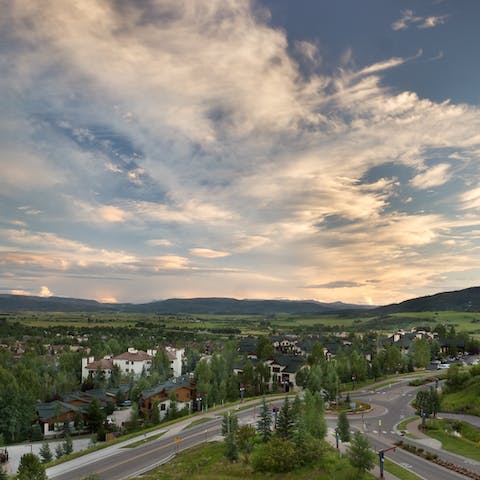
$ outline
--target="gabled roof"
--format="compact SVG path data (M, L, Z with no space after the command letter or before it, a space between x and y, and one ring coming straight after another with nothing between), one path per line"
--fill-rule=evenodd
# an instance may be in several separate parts
M247 337L245 338L241 338L238 342L238 350L239 354L244 355L242 354L256 353L257 347L257 339L253 337Z
M290 373L295 373L305 364L305 360L302 356L288 355L276 355L272 358L280 365L285 366L285 372Z
M39 419L44 422L55 418L69 412L78 412L82 409L57 400L52 402L46 403L37 403L35 406Z
M163 392L168 393L182 387L190 388L194 388L192 385L191 379L188 375L184 375L179 377L173 378L159 384L151 388L145 390L141 392L141 396L145 399Z
M96 371L97 369L104 370L109 370L113 369L113 361L110 357L110 359L105 359L97 360L86 365L86 368L90 370L94 370Z
M114 357L114 360L118 360L139 361L143 361L152 360L152 356L147 353L143 351L139 350L140 351L132 352L126 352Z

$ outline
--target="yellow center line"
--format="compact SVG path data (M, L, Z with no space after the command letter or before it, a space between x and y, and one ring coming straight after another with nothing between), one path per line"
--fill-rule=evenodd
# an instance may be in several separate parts
M138 455L134 458L136 459L144 457L153 453L159 451L168 447L175 446L176 444L175 439L170 443L166 444ZM107 471L118 467L124 464L129 463L133 460L132 459L128 459L123 461L114 463L116 465L105 467L104 469L98 470L94 473L103 473ZM195 433L185 436L180 439L181 441L189 439L200 435L204 435L203 431Z

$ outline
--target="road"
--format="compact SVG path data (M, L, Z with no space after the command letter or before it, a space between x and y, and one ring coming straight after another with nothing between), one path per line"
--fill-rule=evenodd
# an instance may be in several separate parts
M415 415L415 411L409 404L414 398L418 390L431 387L429 385L421 387L412 387L408 386L409 379L405 379L393 385L385 387L374 392L352 396L352 398L366 401L373 405L375 410L370 414L365 414L363 423L357 416L352 418L351 425L365 432L369 438L370 442L376 450L388 448L400 439L407 443L420 447L427 451L438 454L441 458L474 471L480 473L480 463L445 451L432 448L419 441L404 437L400 437L394 426L404 419ZM454 478L467 478L443 468L400 449L393 452L388 452L387 457L401 464L408 465L409 469L428 480L432 479L439 480L446 480Z
M210 440L220 434L222 414L217 411L201 415L209 420L186 429L195 419L188 419L161 431L166 431L160 438L152 440L134 448L122 448L122 444L104 449L46 470L50 480L79 480L91 473L97 473L102 480L127 480L153 468L171 457L177 452ZM390 448L399 438L436 453L447 460L480 473L480 464L447 452L430 449L414 441L398 435L394 428L398 422L413 415L413 409L408 405L420 387L408 387L408 380L403 380L396 384L374 392L351 395L352 400L361 399L370 403L374 407L371 412L349 416L351 426L365 432L375 450ZM395 452L389 452L386 456L414 472L427 480L440 480L465 479L465 477L397 448ZM237 412L240 424L256 422L259 406ZM334 428L336 424L336 417L327 417L327 422L330 428ZM279 406L282 400L276 402Z
M183 429L198 419L190 418L166 429L158 429L166 432L160 438L152 440L133 448L126 448L122 444L110 447L48 469L47 474L50 480L80 480L88 474L95 473L103 480L124 480L131 478L151 469L160 464L164 459L168 459L177 452L210 440L221 433L222 414L217 411L211 414L205 412L202 417L211 419L199 425ZM258 407L252 407L245 410L236 412L238 416L240 424L254 422L258 411ZM279 406L282 401L277 401Z

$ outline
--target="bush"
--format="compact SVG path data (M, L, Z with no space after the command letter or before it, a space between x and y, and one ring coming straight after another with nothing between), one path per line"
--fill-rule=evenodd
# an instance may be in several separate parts
M268 442L257 446L254 450L252 456L252 465L256 471L265 472L272 472L279 473L291 471L300 465L296 449L293 443L287 440L275 437Z

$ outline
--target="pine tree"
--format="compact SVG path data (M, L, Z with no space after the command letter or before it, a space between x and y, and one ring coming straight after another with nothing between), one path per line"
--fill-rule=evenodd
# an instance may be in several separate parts
M265 399L263 397L260 413L260 418L257 423L257 429L260 435L262 442L266 443L271 437L272 433L271 429L272 421L271 415Z
M18 480L47 480L47 476L45 470L45 468L40 461L39 457L32 453L23 454L20 460L17 477Z
M360 476L373 467L375 463L375 454L371 450L367 437L356 430L353 437L347 454L351 465L357 470Z
M50 462L53 458L53 455L50 448L49 444L46 442L44 442L41 447L39 452L42 463L46 463Z
M238 458L238 449L237 445L236 436L238 429L238 420L237 416L229 411L224 414L222 425L222 434L225 438L225 447L226 445L225 456L231 461L236 461Z
M350 441L350 428L349 421L347 417L347 414L343 411L339 414L338 419L337 426L339 437L342 442L346 442Z
M55 450L55 455L56 459L57 459L61 458L64 454L63 447L61 443L58 443Z
M284 439L288 440L292 438L294 431L294 424L292 412L288 397L285 397L284 402L279 414L276 431L278 436Z
M63 443L63 451L64 455L68 455L72 453L73 451L73 443L70 435L66 435L65 439Z

